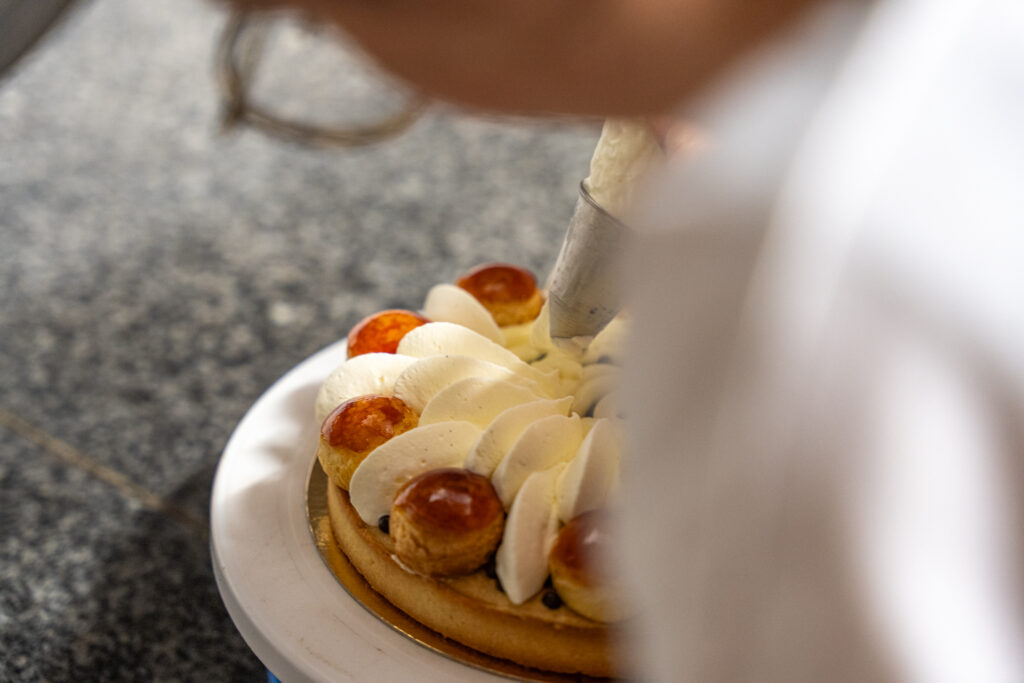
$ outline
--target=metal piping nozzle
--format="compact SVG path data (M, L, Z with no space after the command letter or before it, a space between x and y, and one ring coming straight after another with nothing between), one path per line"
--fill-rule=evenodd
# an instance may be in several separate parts
M627 237L626 226L600 206L581 183L579 196L562 246L549 280L550 333L553 341L560 346L573 348L584 345L614 318L621 305L619 262Z

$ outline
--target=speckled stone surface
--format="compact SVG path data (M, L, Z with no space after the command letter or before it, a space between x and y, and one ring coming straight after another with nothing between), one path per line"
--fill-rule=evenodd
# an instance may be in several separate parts
M263 675L260 663L250 654L222 608L212 580L203 529L156 513L78 468L70 467L16 436L0 431L0 565L0 632L1 638L0 681L196 680L257 680ZM191 495L204 497L198 487Z
M435 105L410 130L390 142L356 150L315 150L289 145L252 131L221 133L212 56L225 14L211 4L179 0L96 0L84 4L0 85L0 417L0 487L0 680L257 680L261 669L228 620L212 580L205 533L210 485L219 453L246 408L279 376L314 351L341 337L355 320L386 306L417 307L428 286L486 259L518 262L543 275L553 261L598 131L591 126L487 120ZM259 95L311 118L367 118L396 99L349 56L292 32L277 40ZM59 439L76 457L62 456L31 430ZM112 485L95 472L112 473L128 485Z

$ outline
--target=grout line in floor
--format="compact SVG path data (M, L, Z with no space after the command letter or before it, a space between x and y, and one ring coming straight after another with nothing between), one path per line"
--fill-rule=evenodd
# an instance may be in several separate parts
M205 521L169 502L150 490L132 481L122 473L104 465L63 441L53 436L12 412L0 407L0 424L24 439L41 447L65 463L84 471L114 487L123 495L139 502L144 506L163 513L204 536L208 536L208 527Z

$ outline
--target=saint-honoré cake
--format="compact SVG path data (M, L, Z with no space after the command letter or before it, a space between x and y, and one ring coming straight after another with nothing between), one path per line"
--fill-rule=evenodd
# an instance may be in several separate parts
M317 456L328 477L328 504L332 529L342 551L372 587L405 613L441 635L484 653L536 669L601 677L615 675L612 647L614 625L627 615L618 592L598 560L607 548L606 513L614 505L619 473L621 422L615 398L625 325L619 317L597 336L581 356L573 356L551 343L543 294L528 271L505 264L485 264L465 274L454 283L433 286L419 311L387 310L367 317L348 333L348 358L323 383L316 402L316 418L322 426Z

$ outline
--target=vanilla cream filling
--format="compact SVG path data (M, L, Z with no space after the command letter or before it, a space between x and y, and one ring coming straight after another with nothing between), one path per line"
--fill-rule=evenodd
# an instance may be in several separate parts
M499 380L511 385L523 386L538 394L544 393L537 380L523 372L518 373L505 367L467 355L438 355L412 360L394 380L393 393L418 414L422 412L438 393L458 381L469 378L477 378Z
M431 424L437 422L456 420L464 420L476 425L482 429L487 427L499 414L512 407L538 400L541 396L527 388L504 380L476 377L470 377L455 382L436 394L426 406L420 416L420 424Z
M542 471L531 473L522 486L508 514L503 539L495 555L496 573L508 598L514 604L521 604L540 591L548 575L548 556L558 532L558 520L555 500L557 480L561 471L562 465Z
M481 430L470 422L448 421L416 428L393 437L375 449L361 462L352 475L349 491L350 501L364 523L375 527L382 516L390 514L392 502L399 489L412 478L435 469L462 466L466 455L479 438Z
M537 421L550 416L568 416L572 402L572 397L568 396L560 399L539 400L512 407L499 414L489 424L467 457L464 467L468 470L489 478L505 456L528 428Z
M318 425L322 423L329 413L346 401L356 397L371 394L384 395L388 396L393 395L396 382L400 376L416 359L407 356L384 353L373 353L362 355L349 359L331 372L320 388L315 404L315 414Z
M425 317L433 321L459 324L483 336L500 345L506 345L506 335L496 323L490 313L477 299L464 289L455 285L445 283L436 285L429 291L424 303L422 312Z

